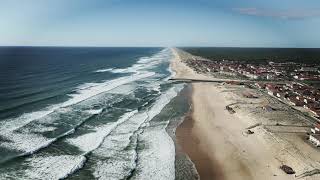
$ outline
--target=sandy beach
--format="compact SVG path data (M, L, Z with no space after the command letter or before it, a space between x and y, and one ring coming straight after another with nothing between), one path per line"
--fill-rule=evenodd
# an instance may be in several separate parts
M192 83L192 109L189 115L181 125L177 129L176 134L177 140L184 152L188 155L195 165L199 174L201 179L238 180L263 179L278 179L276 180L297 179L294 175L289 175L283 172L279 167L285 163L293 167L300 179L320 179L319 175L306 176L300 175L306 172L312 171L318 168L320 159L318 150L306 142L301 134L287 134L281 135L272 133L266 129L264 125L271 124L266 118L258 114L250 114L250 109L256 110L255 102L247 102L231 90L239 88L213 83ZM184 63L176 49L172 49L174 53L175 57L171 64L171 68L176 72L175 78L189 78L206 79L211 78L204 75L200 75L196 73ZM226 110L226 106L237 101L242 101L245 103L239 104L236 114L231 114ZM258 123L264 124L253 128L254 134L250 135L246 134L246 128ZM257 102L263 100L258 98ZM246 102L250 105L245 106ZM293 122L297 124L301 122ZM246 89L240 89L241 91Z

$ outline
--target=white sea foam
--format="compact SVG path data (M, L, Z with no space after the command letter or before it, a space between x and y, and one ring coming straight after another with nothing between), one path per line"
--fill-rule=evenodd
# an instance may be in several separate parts
M69 111L71 105L76 104L85 100L92 97L102 93L107 92L122 85L129 83L155 75L155 73L147 71L143 67L150 67L160 62L153 62L146 64L139 65L137 64L123 70L130 72L134 72L132 75L126 76L111 80L99 83L86 83L81 85L77 88L77 92L73 94L69 94L70 99L62 103L57 104L47 107L42 110L34 112L24 114L17 118L10 119L4 120L0 122L0 135L1 135L11 140L10 142L2 143L0 146L4 146L11 149L17 149L27 154L35 151L50 144L57 139L46 139L40 135L36 135L32 133L24 137L15 131L36 120L40 122L41 121L54 121L54 119L50 118L49 114L60 111L63 113L63 111ZM90 113L99 113L98 111L92 112ZM18 137L13 137L16 135Z
M111 157L106 155L106 153L110 155L113 151L107 150L103 147L100 146L104 146L107 142L107 146L116 147L120 147L125 143L118 143L121 141L128 141L124 144L128 144L130 141L130 135L123 132L119 135L115 136L109 135L111 132L116 133L115 130L119 128L117 127L131 125L137 121L143 121L139 115L137 114L137 110L131 112L125 113L118 121L111 123L95 128L95 132L90 133L79 136L75 138L65 140L69 143L77 147L83 151L83 155L93 151L94 154L96 154L96 149L105 149L102 154L101 152L96 156ZM122 158L118 158L114 163L105 163L102 161L98 161L98 165L95 169L94 174L101 179L104 179L105 176L108 179L112 179L112 177L120 177L121 171L114 172L113 174L105 174L106 170L105 168L110 169L115 167L125 169L132 168L134 165L135 153L133 148L132 151L122 152ZM133 159L129 164L127 159ZM144 118L146 119L148 115L144 114ZM114 178L117 179L122 179L120 178ZM107 140L104 139L107 138ZM118 176L115 175L118 174Z
M88 112L90 114L95 115L99 114L104 110L102 109L92 109L85 111Z
M176 72L172 70L172 69L171 65L170 65L167 70L170 72L170 76L165 79L165 81L167 81L171 78L172 78L176 76Z
M94 129L96 131L91 133L90 133L79 136L75 138L70 138L66 140L69 143L77 147L86 153L89 152L93 151L94 149L98 148L103 141L106 136L118 125L126 121L131 117L139 111L135 110L134 111L126 113L121 117L118 121L109 123L103 126L98 127Z
M154 75L154 72L145 72L139 73L133 75L122 77L116 79L110 80L100 83L90 83L82 85L78 90L76 94L69 94L72 98L62 103L54 105L49 107L44 110L28 113L24 114L17 118L4 121L0 121L0 135L3 133L11 132L22 127L27 124L33 121L43 117L51 113L52 113L60 108L64 108L74 104L76 104L89 98L108 91L117 87L121 85L129 83L140 79L149 77Z
M18 129L26 124L27 124L37 118L40 118L45 116L46 115L50 114L53 111L49 110L40 110L42 111L38 111L24 114L19 117L14 119L4 120L0 122L0 135L2 135L4 133L11 132L17 129Z
M129 72L128 69L124 69L119 68L115 69L114 69L110 72L117 73L128 73Z
M137 62L137 63L127 68L114 68L108 71L115 73L135 73L139 71L144 69L144 70L149 68L160 63L164 61L165 61L169 60L167 59L168 49L165 49L150 57L141 57Z
M24 133L16 132L10 132L3 135L3 137L4 137L10 141L5 141L1 143L1 146L6 148L9 149L17 150L23 152L17 156L22 156L32 154L40 149L47 147L59 138L63 137L70 134L74 133L75 129L73 128L54 138L47 138L39 134L32 133L28 132L27 133L23 132ZM80 122L76 127L80 125L82 123Z
M135 167L135 161L137 157L136 151L137 139L137 135L135 134L131 136L131 141L126 142L130 144L128 144L126 150L118 148L118 152L112 156L108 156L108 160L106 161L98 161L95 167L94 168L94 172L93 174L96 178L104 180L104 179L111 180L126 179L131 173L131 169L132 171ZM120 147L122 146L117 146Z
M136 62L144 64L149 62L154 59L151 59L153 58L148 57L142 57Z
M139 153L138 158L139 157L136 173L133 177L133 179L175 179L175 167L174 169L175 152L174 143L165 130L166 125L160 125L156 127L148 128L148 124L146 124L146 127L142 134L139 135L139 142L142 142L146 148L142 149ZM148 112L148 115L150 120L160 113L163 108L172 100L183 87L183 85L179 85L169 89L165 94L161 95L158 101L152 106Z
M153 67L158 64L169 60L168 55L169 54L168 49L165 49L156 54L151 57L143 57L138 60L136 64L132 65L132 66L125 69L115 69L111 70L111 72L116 73L136 73L143 70L147 70L152 67Z
M57 129L57 127L51 126L46 126L39 124L41 125L38 125L34 130L33 128L33 132L38 133L48 132L53 131Z
M85 156L59 155L61 156L56 156L40 157L40 156L29 158L27 164L31 167L25 170L25 175L26 177L22 178L24 179L41 179L45 180L58 179L63 179L77 170L81 168L84 164L86 160Z
M153 80L149 79L145 81L144 82L143 86L149 90L151 90L158 91L160 94L161 89L161 85L162 83L157 80Z
M160 92L161 86L160 88L160 83L155 84L152 88L152 90Z
M137 138L135 134L139 128L145 126L146 122L150 121L153 118L160 113L164 106L169 103L172 98L176 96L177 92L173 87L172 89L168 90L165 94L161 95L154 105L147 111L139 113L132 117L127 121L116 128L105 140L101 147L94 151L93 152L96 156L100 156L104 158L109 157L108 161L101 161L96 165L94 174L96 178L105 179L120 179L125 177L129 175L128 169L133 168L135 164L136 156L136 152L134 148L124 150L133 140L131 139ZM166 172L164 169L165 174L169 174L168 176L172 175L172 168L174 171L174 167L170 167L170 172ZM163 150L168 151L168 150L164 148L173 148L165 145ZM162 137L158 137L159 143L163 141ZM152 166L155 170L159 170L156 166ZM152 148L160 148L157 146L153 146ZM152 154L150 158L156 158ZM164 138L169 135L164 134ZM168 157L168 159L172 159L172 156ZM169 161L168 161L170 166L172 161ZM164 154L165 157L168 154ZM173 152L173 157L174 155L174 150ZM173 163L174 161L174 156L173 158ZM173 175L174 178L174 172Z
M19 151L22 153L14 155L17 156L21 156L25 155L32 154L40 149L48 146L59 138L66 136L74 132L76 127L77 127L93 114L83 113L79 115L82 117L82 120L78 120L77 124L74 125L74 127L55 137L49 138L45 137L40 134L46 132L50 131L54 131L58 128L52 125L59 123L59 116L54 117L52 116L47 116L40 121L30 126L26 126L18 131L4 131L0 132L2 137L8 140L0 144L0 146L9 149ZM71 108L62 108L62 112L71 112Z
M121 85L129 83L134 81L152 76L156 73L152 72L144 72L142 73L138 73L133 75L121 77L116 79L107 81L102 83L96 83L93 87L85 89L82 89L77 92L77 94L73 94L71 95L72 97L71 99L61 104L62 107L70 106L70 105L78 103L84 100L102 93L105 92L109 91Z
M163 94L159 97L158 101L152 106L148 112L149 118L150 120L155 117L155 116L161 112L161 111L171 100L173 98L182 90L183 86L183 85L180 84L175 87L173 87L168 90Z
M141 112L136 114L129 119L124 123L118 125L112 132L112 133L107 136L101 146L93 152L96 156L107 157L111 157L125 147L130 143L130 139L129 139L139 128L144 122L148 120L148 116L146 112Z
M159 113L162 109L177 93L178 88L172 88L159 97L155 104L147 111L138 113L135 111L125 115L112 125L111 123L104 126L97 127L94 132L90 133L71 139L65 140L85 152L81 155L91 152L96 156L109 157L108 161L98 161L94 169L94 176L103 179L110 179L113 177L124 177L128 175L135 166L137 155L135 150L137 133L141 133L139 128L148 126L148 122ZM122 85L155 75L155 72L148 72L147 69L164 61L165 51L162 52L150 58L139 59L142 61L126 69L114 69L109 72L115 71L116 73L125 72L134 73L131 75L99 83L89 83L79 86L76 94L70 94L71 98L67 101L47 108L41 111L25 114L20 117L0 124L0 130L6 129L7 134L12 134L13 140L19 143L25 141L21 136L17 137L16 132L11 132L37 119L45 116L55 111L65 109L69 106L75 104L102 93L107 92ZM173 175L171 166L174 159L171 152L172 145L166 138L165 131L160 129L153 137L151 132L144 134L143 132L142 140L149 143L151 150L141 152L138 167L142 167L139 171L139 177L150 177L146 170L169 168L161 174L157 174L157 177L174 177L174 166L173 169ZM32 157L29 161L31 168L25 171L30 179L52 179L64 178L83 166L85 160L84 156L61 155L57 156L42 157L36 156ZM28 149L27 145L37 147L41 147L45 146L44 142L54 141L54 139L44 139L42 137L31 137L26 139L31 139L18 146L20 151L33 151L33 149ZM167 160L167 164L161 160L160 167L155 167L155 164L145 165L148 159L153 156L157 158L161 157ZM154 149L160 146L153 141L164 141L164 151L170 151L162 154ZM90 114L95 114L100 112L86 111ZM39 145L33 142L39 140ZM142 169L144 165L148 169ZM147 154L147 152L154 153L156 154Z
M136 179L162 179L167 178L171 179L174 178L174 158L175 154L174 145L170 137L166 133L163 126L156 130L148 133L143 132L140 128L147 126L149 121L153 119L156 115L160 113L163 108L170 102L172 98L176 96L178 91L182 90L182 86L178 86L177 88L172 88L160 96L156 102L152 106L149 110L136 114L124 123L121 124L114 129L111 134L109 134L99 148L92 152L96 156L102 159L108 158L108 161L98 161L94 168L94 177L102 179L123 179L131 173L130 169L132 170L135 166L137 156L135 147L137 142L136 141L137 136L147 142L147 146L145 146L148 150L142 152L139 156L138 166L139 170L139 174L137 174ZM154 178L151 174L156 172ZM148 165L149 160L152 164ZM156 164L158 160L160 163ZM157 172L159 170L163 172Z
M10 140L11 141L7 141L1 142L1 146L10 149L14 149L20 151L25 152L25 154L30 154L36 151L40 148L46 147L47 146L56 140L54 138L50 139L37 134L27 133L29 134L21 133L9 133L7 134L6 134L5 138Z
M114 152L112 156L103 156L109 158L105 161L97 161L97 162L94 168L94 172L93 175L98 179L104 180L104 179L108 180L113 179L115 180L120 179L125 179L131 174L131 170L135 168L135 161L137 157L136 151L135 150L137 142L137 137L136 134L132 135L130 139L125 135L121 135L114 137L115 142L122 143L122 144L117 145L112 149L108 149L102 148L106 150L112 150L110 151Z
M145 130L139 137L139 142L144 143L145 147L139 154L139 158L136 170L137 173L131 179L143 179L156 180L160 179L175 180L175 167L174 163L175 159L175 149L174 144L172 140L163 127L161 129Z
M104 141L99 148L92 152L95 157L101 157L97 159L108 159L107 161L103 160L97 161L94 167L94 171L93 175L97 178L104 180L115 179L123 179L130 175L131 171L135 166L135 161L137 157L136 150L137 136L137 132L139 128L147 119L148 121L148 116L146 112L142 112L137 114L136 114L127 121L121 124L114 129L111 134L106 137Z
M80 85L75 89L79 90L82 90L89 89L96 86L98 83L85 83L81 85Z
M137 85L131 84L124 84L126 85L122 85L107 92L113 94L118 94L127 95L131 93L133 92L131 91L135 91L134 90L136 86Z
M93 72L99 73L108 72L109 72L113 70L113 68L108 68L104 69L100 69Z

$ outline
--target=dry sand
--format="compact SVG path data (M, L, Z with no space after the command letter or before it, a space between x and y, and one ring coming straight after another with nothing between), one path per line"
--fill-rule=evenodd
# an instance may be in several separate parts
M251 135L247 135L243 132L247 127L259 121L244 112L230 114L225 108L230 102L231 93L227 94L223 92L224 88L212 83L194 83L192 86L192 110L184 122L178 127L176 132L177 140L180 145L194 163L199 173L201 179L236 180L248 180L253 179L264 180L275 179L279 180L296 179L294 175L288 175L278 168L284 163L289 164L300 174L308 170L316 168L319 164L320 158L317 150L299 138L299 143L300 149L284 140L280 139L271 133L260 127L255 128L255 134ZM172 48L175 58L171 63L171 67L176 73L176 78L211 78L197 74L182 62L176 50ZM304 162L306 154L313 154L309 159L316 158L314 162ZM319 179L318 175L300 179Z

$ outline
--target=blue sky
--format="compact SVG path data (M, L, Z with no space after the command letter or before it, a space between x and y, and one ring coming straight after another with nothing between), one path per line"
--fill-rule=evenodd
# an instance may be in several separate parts
M30 0L26 1L16 0L0 0L0 45L39 46L45 45L50 46L221 46L244 47L320 47L320 0L164 0L160 1L152 0Z

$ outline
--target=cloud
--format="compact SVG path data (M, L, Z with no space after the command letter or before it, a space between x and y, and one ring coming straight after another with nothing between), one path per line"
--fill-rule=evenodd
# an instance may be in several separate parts
M254 8L233 8L232 10L241 14L246 15L252 16L269 17L285 19L302 19L316 17L320 17L320 10L287 10L279 11L262 9Z

